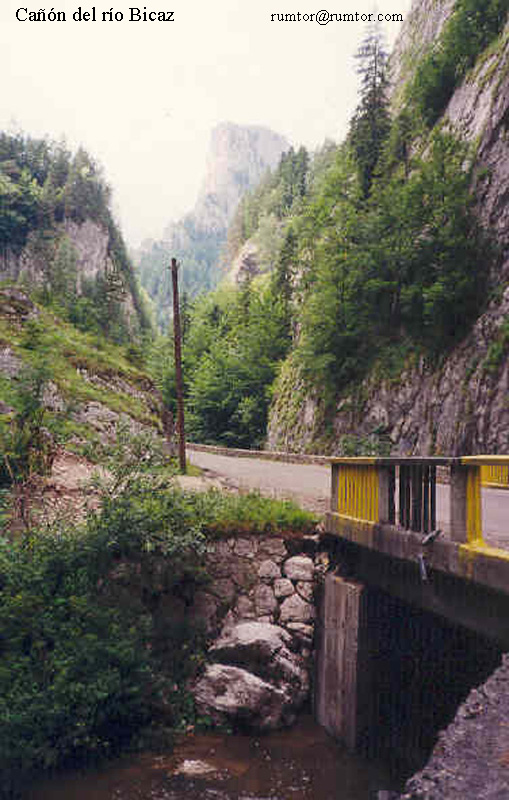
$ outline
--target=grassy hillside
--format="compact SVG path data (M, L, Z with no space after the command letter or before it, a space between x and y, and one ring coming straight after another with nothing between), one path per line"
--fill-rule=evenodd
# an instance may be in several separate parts
M12 418L21 412L31 394L33 403L44 406L44 423L57 443L97 460L100 453L101 442L110 435L115 422L124 415L131 425L147 425L157 429L160 424L157 392L147 375L136 362L141 358L138 350L117 345L101 336L83 332L57 317L48 309L35 303L17 287L4 285L0 290L0 398L5 405L0 420L0 425L4 435L9 429Z

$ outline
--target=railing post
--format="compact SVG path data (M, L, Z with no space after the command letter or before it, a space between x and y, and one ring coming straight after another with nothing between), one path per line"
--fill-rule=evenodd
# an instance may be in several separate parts
M395 520L394 501L394 467L386 466L378 466L378 521L381 523L387 523L394 524Z
M452 540L459 543L467 543L467 484L468 468L458 463L452 463L450 469L450 514L451 536Z
M481 494L481 470L479 466L474 464L465 465L459 463L451 465L450 482L450 504L451 538L458 543L470 543L482 541L482 517Z
M336 463L331 463L331 487L330 504L330 508L331 512L338 512L339 494L339 471L340 465Z

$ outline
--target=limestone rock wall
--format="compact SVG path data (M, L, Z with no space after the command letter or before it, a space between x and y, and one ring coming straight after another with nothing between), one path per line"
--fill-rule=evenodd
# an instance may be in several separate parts
M109 254L109 234L107 229L96 221L88 220L79 224L69 219L64 221L49 237L46 231L36 230L29 234L26 245L18 255L7 250L0 252L0 280L10 280L31 288L42 285L50 273L51 265L57 255L59 246L66 240L71 246L75 261L77 280L77 290L80 294L85 280L90 281L113 270L113 263ZM127 319L135 319L136 311L131 293L127 291L123 304Z
M241 621L254 621L281 625L299 641L301 647L308 655L312 649L315 617L314 594L315 577L321 573L326 555L316 551L318 545L314 538L290 539L269 536L257 537L244 537L240 535L226 539L220 539L210 544L205 566L211 578L211 584L197 594L195 602L195 613L204 619L209 632L213 635Z
M272 407L268 435L268 448L300 452L341 452L341 441L346 435L367 438L382 430L395 455L451 455L509 452L509 404L507 400L509 384L509 334L507 330L509 315L509 165L509 21L497 45L483 55L454 93L439 124L450 128L470 142L476 153L473 191L478 215L495 237L499 250L499 257L489 278L493 289L491 302L470 333L447 357L439 367L421 362L404 370L398 379L385 380L380 375L366 379L353 393L339 400L327 440L323 441L324 412L319 390L312 396L306 394L296 372L287 376ZM418 59L438 37L454 6L453 0L415 0L392 55L393 96L396 107L404 84L411 76Z

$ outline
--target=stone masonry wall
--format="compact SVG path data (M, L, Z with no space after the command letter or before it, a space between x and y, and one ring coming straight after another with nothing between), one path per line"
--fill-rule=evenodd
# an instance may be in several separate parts
M272 536L254 537L233 536L210 543L206 561L206 568L212 579L209 586L196 594L195 613L204 619L211 635L219 633L220 629L242 621L254 621L279 624L298 639L304 649L311 649L313 641L315 617L314 592L315 579L323 572L327 557L324 553L318 552L318 537L304 537L300 539L287 539Z
M328 563L327 554L319 550L319 538L314 536L295 538L237 535L211 542L206 560L206 568L211 578L210 584L196 594L193 611L196 617L203 619L210 637L209 664L193 689L199 711L220 724L244 725L253 729L267 730L291 723L309 697L312 677L315 617L315 588Z

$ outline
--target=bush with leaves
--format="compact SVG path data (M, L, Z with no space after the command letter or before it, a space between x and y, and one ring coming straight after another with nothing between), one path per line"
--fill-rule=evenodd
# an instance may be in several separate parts
M0 425L0 446L2 450L0 465L0 486L13 486L28 483L36 475L45 474L50 470L54 454L54 448L51 435L45 426L46 412L43 402L43 395L49 379L49 371L43 363L39 363L32 367L27 367L20 374L14 393L15 411L9 425Z
M136 582L138 575L150 574L152 559L163 559L167 591L183 582L191 588L199 567L203 537L195 509L182 493L173 488L167 474L149 473L149 454L139 441L129 442L123 434L116 457L122 448L126 458L117 462L117 474L107 475L99 507L89 513L86 522L73 528L56 527L28 532L14 540L0 539L0 769L4 794L14 791L32 771L107 754L127 745L151 718L158 694L167 683L183 682L193 667L181 653L186 652L190 660L200 638L190 630L178 632L168 647L179 652L167 662L166 673L158 676L152 648L153 622L153 595ZM181 686L175 694L175 707L168 710L171 725L178 726L185 689ZM182 637L188 636L187 649L182 647Z
M432 357L449 348L465 334L482 308L486 293L487 263L492 255L487 236L474 216L469 188L471 179L467 149L452 134L436 133L424 158L413 158L409 175L401 168L388 177L374 182L369 202L360 204L354 187L348 188L348 163L343 161L344 177L341 183L328 183L309 208L301 227L307 224L312 235L300 245L300 252L312 249L312 260L301 318L301 334L298 351L305 375L312 381L337 390L362 377L383 350L405 340Z

